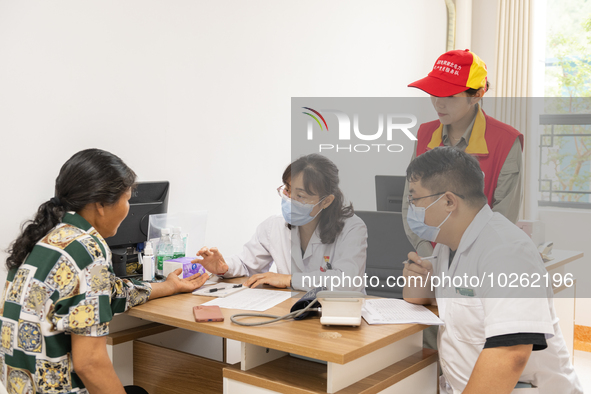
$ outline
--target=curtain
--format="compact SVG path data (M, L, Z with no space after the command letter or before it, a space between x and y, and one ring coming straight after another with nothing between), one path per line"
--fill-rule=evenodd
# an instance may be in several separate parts
M498 7L498 22L496 52L496 69L493 81L496 96L504 99L497 99L494 114L495 118L514 127L524 135L526 142L533 134L528 128L529 123L528 119L529 111L527 98L531 92L531 69L532 63L531 48L532 4L532 0L499 0ZM523 185L530 185L535 175L528 165L527 141L524 146L523 167ZM529 188L524 186L520 214L521 218L531 218L532 207L524 202L531 201Z

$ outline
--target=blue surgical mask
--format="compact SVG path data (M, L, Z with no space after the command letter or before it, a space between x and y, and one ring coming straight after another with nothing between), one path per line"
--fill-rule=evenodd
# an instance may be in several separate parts
M440 231L441 226L445 223L450 216L451 212L448 215L440 225L436 227L430 226L425 223L425 211L441 199L444 195L444 194L427 207L417 207L412 203L410 203L407 215L407 223L412 231L421 238L435 243L435 241Z
M282 213L285 220L290 224L294 226L302 226L310 222L315 219L322 210L322 209L314 216L310 216L310 214L316 205L317 205L324 200L324 198L315 204L305 204L291 199L286 197L282 197Z

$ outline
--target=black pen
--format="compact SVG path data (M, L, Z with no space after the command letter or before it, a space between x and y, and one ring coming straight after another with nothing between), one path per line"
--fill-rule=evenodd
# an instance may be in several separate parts
M238 284L236 285L235 285L231 288L239 288L243 286L242 284Z
M208 290L209 293L216 292L219 290L224 290L224 288L213 288Z

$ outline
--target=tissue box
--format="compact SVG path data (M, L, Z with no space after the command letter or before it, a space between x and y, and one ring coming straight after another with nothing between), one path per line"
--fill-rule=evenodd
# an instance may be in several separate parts
M182 257L177 259L165 260L163 263L163 274L166 278L170 273L179 268L182 268L182 272L179 276L179 278L187 278L197 273L206 273L205 268L201 264L197 263L192 263L193 257Z

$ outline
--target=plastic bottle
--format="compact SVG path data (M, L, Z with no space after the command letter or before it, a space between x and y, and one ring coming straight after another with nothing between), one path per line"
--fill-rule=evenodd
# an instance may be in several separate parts
M173 252L173 258L176 259L176 258L185 257L185 245L183 240L181 236L181 228L179 227L174 227L173 230L172 238Z
M158 245L157 258L157 275L163 275L163 261L169 260L173 258L173 248L171 239L170 234L170 228L163 228L161 232L161 236L160 241Z
M155 263L154 255L153 254L152 243L148 241L145 243L144 254L142 261L143 265L143 281L151 281L154 279Z

